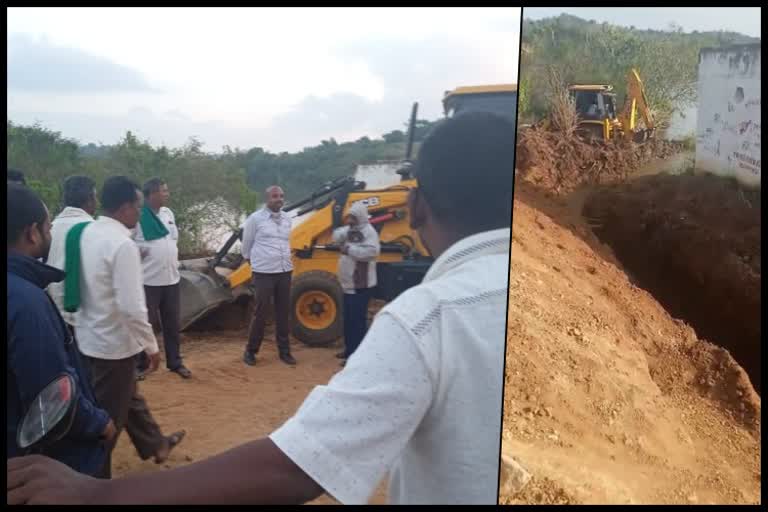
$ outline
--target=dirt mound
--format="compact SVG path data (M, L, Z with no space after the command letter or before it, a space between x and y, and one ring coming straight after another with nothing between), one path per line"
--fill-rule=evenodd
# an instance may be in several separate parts
M540 187L556 194L566 193L582 185L621 182L642 167L643 164L655 158L665 158L682 150L681 144L654 138L641 146L628 141L590 142L578 137L564 138L562 134L534 126L520 131L518 135L516 165L518 178L523 178Z
M518 496L500 496L503 503L760 503L761 403L743 370L726 351L698 338L691 328L674 318L648 293L633 285L585 223L563 206L546 199L532 187L518 179L514 211L502 449L525 467L534 477Z
M683 319L695 329L699 336L727 349L747 371L755 387L760 391L761 367L760 315L761 291L761 212L760 197L747 198L734 181L713 176L682 176L659 175L640 178L627 184L603 187L587 198L583 214L589 219L597 236L611 247L624 267L641 287L651 292L674 317Z

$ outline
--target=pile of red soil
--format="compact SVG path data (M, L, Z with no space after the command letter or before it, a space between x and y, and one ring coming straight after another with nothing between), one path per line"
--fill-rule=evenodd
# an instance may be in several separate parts
M577 136L565 137L560 133L533 126L522 130L518 133L516 165L518 176L546 190L556 194L567 193L582 185L622 182L648 162L656 158L666 158L682 150L681 144L657 139L652 139L646 143L640 145L627 141L588 141Z

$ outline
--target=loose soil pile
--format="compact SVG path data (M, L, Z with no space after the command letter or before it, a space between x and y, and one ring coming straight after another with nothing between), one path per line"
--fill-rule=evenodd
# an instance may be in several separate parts
M681 144L655 139L641 145L623 141L611 141L604 143L599 141L589 142L578 137L564 138L562 134L534 126L520 131L518 137L516 160L517 177L524 179L554 194L561 194L569 192L585 184L598 184L622 182L646 163L656 158L666 158L682 150Z
M515 194L502 448L533 475L531 482L516 496L501 495L501 503L760 503L761 403L745 372L726 351L698 338L692 328L674 318L647 292L632 284L607 247L603 246L582 219L565 203L547 199L534 187L519 179Z

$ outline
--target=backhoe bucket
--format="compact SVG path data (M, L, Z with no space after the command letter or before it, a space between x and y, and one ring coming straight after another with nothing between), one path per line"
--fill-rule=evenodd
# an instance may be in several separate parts
M180 293L181 297L180 326L182 331L186 329L212 311L223 305L234 301L235 297L225 281L214 277L206 273L189 270L181 270Z

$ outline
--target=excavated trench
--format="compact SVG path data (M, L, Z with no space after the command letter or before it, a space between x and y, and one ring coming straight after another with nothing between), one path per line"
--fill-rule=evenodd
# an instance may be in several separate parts
M712 176L674 175L661 174L640 177L623 184L598 186L586 199L582 212L592 226L596 236L611 248L636 285L647 290L674 316L688 323L703 338L728 350L748 374L756 391L760 393L761 372L760 313L761 291L761 200L759 191L745 191L731 180Z
M749 375L758 394L761 387L760 353L761 249L760 224L761 200L759 191L746 191L731 180L717 177L675 173L668 165L690 165L682 160L682 145L656 139L642 146L620 143L587 143L536 127L520 131L518 138L518 177L555 196L580 195L579 189L593 190L587 197L574 199L576 204L584 204L581 212L601 242L609 246L635 284L653 294L669 313L692 326L699 336L728 350Z

